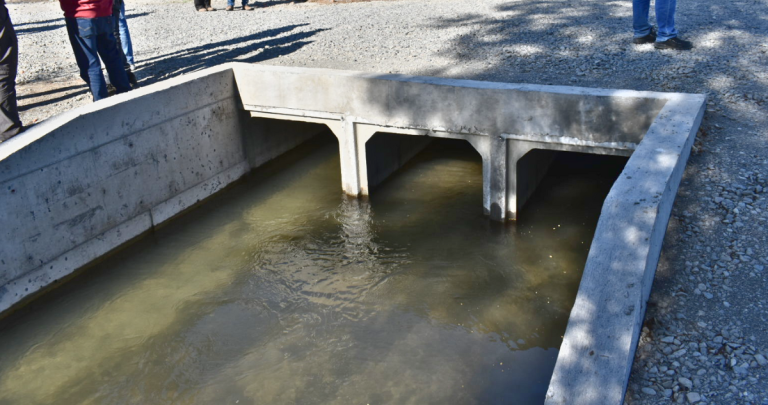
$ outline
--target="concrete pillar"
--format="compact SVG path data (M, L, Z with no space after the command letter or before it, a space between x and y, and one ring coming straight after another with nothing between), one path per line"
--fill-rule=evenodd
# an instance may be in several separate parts
M491 205L490 180L490 138L485 136L465 136L461 138L468 141L480 155L482 160L483 197L483 207L485 215L490 215Z
M490 219L496 221L504 221L506 217L508 209L508 194L507 190L508 186L508 173L515 173L508 170L508 159L507 140L498 135L493 135L489 137L489 197L490 201L489 210Z
M338 139L339 147L342 188L347 195L354 196L358 196L362 195L359 172L357 135L355 122L349 120L343 119L340 121L330 121L326 123L331 130Z
M368 165L368 156L366 148L367 143L377 131L378 127L366 125L360 125L359 128L356 141L357 143L357 170L360 183L360 187L361 195L370 195L370 191L371 185L369 184Z

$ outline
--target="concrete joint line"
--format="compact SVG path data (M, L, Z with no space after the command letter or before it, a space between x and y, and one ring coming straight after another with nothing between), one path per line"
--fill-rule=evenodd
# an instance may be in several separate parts
M627 150L634 151L637 147L637 143L629 142L594 142L573 137L561 136L554 136L542 134L520 135L522 134L507 134L505 133L501 135L504 139L536 142L552 144L558 144L594 148L600 148L616 150Z

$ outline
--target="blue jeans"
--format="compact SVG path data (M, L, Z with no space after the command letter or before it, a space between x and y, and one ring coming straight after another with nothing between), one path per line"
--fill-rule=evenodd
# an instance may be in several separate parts
M103 60L111 82L115 87L118 93L126 92L131 90L127 74L124 68L121 56L117 47L113 32L112 16L89 19L85 18L65 18L68 34L79 69L81 78L89 85L94 101L106 98L108 94L104 77L101 71L99 56Z
M125 15L125 6L123 2L120 7L120 12L118 17L118 21L119 33L121 41L123 51L126 57L127 61L130 65L134 65L134 58L131 39Z
M228 0L227 5L233 7L234 5L234 0ZM241 5L244 6L248 4L248 0L242 0Z
M655 7L658 30L656 41L661 42L679 36L675 26L675 18L676 0L656 0ZM642 37L649 34L651 30L651 26L649 23L649 18L650 0L633 0L633 26L635 38Z

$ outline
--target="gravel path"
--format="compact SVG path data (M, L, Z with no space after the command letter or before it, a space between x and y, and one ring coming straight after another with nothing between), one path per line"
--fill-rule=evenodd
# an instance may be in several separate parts
M228 61L262 62L276 65L321 67L516 82L700 93L709 94L707 114L686 171L667 234L627 395L627 404L695 403L768 405L768 245L766 238L768 174L768 0L726 1L684 0L678 6L678 24L684 38L692 39L696 47L692 52L655 51L651 45L630 45L631 2L595 0L408 0L337 5L295 4L278 1L256 2L257 11L195 13L191 1L129 0L127 6L141 82L147 84ZM29 2L8 4L20 39L19 93L23 119L27 124L91 101L78 77L57 2ZM213 0L215 7L224 8L224 0Z

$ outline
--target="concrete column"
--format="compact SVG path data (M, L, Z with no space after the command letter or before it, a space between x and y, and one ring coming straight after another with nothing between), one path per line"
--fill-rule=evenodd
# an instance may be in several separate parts
M485 136L465 136L461 138L468 141L480 155L482 160L483 197L483 207L485 215L490 215L491 206L490 179L490 138Z
M357 168L360 184L361 195L370 196L370 189L368 171L368 155L366 149L366 143L371 139L378 129L378 127L369 125L359 125L357 129L357 136L356 140L357 146Z
M342 184L342 189L347 195L354 196L359 196L362 194L361 190L358 159L356 125L352 120L341 119L341 121L329 122L327 124L338 140L339 146L340 161Z
M489 197L490 201L489 210L490 219L496 221L504 221L508 210L507 192L508 182L508 159L507 140L498 135L493 135L489 137Z
M509 201L509 206L507 215L510 220L517 220L518 204L518 194L517 169L517 162L527 153L532 149L529 145L523 142L509 140L507 146L509 160L508 163L508 168L510 175L508 180L507 197Z

